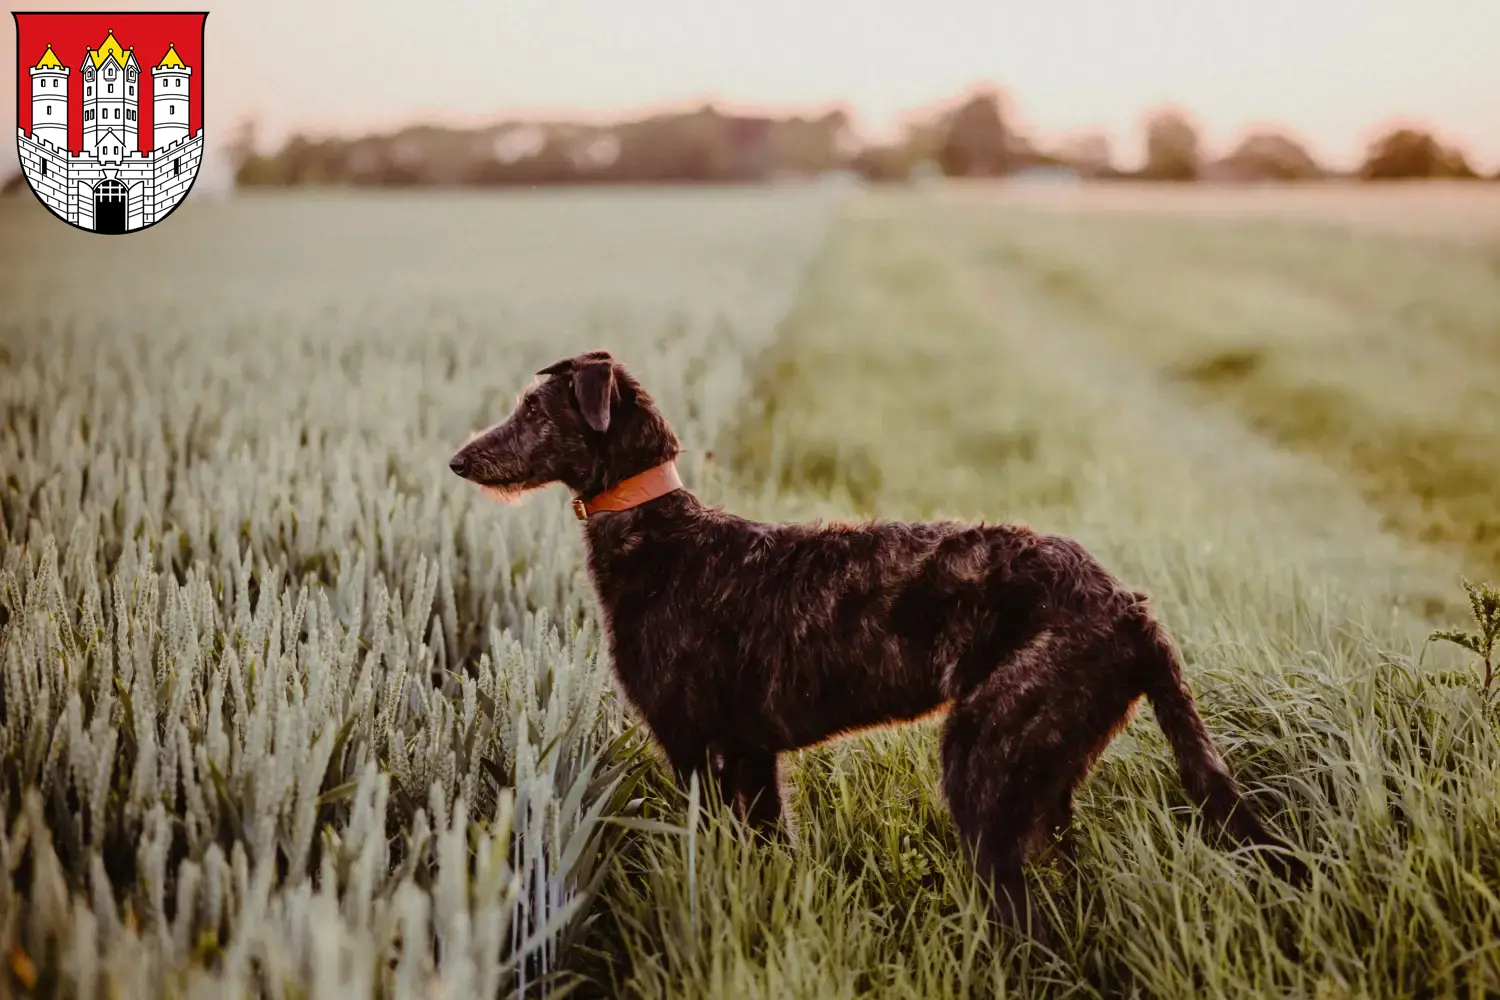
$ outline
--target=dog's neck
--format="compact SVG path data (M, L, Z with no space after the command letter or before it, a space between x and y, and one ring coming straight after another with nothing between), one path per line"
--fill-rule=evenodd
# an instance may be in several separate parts
M680 442L668 422L656 409L649 395L637 386L629 386L629 402L615 417L609 430L609 446L592 462L589 471L576 481L563 478L573 495L587 505L595 501L607 502L638 498L624 506L599 506L598 510L626 509L682 487L673 464L680 452ZM574 500L575 514L580 505Z
M579 520L586 520L591 516L602 511L610 512L627 510L683 488L674 460L670 460L628 477L611 487L587 497L575 496L572 502L573 509Z

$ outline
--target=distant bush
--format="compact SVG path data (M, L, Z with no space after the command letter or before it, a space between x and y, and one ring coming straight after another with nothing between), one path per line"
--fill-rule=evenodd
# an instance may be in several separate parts
M1009 132L1001 112L998 93L987 91L969 98L953 115L936 157L945 175L953 177L997 176L1006 172L1009 166Z
M1229 155L1214 165L1216 170L1239 180L1264 181L1300 181L1318 179L1326 173L1303 145L1287 135L1279 132L1261 131L1246 136Z
M872 182L904 181L933 168L950 177L998 177L1034 167L1063 167L1085 178L1129 177L1165 181L1223 180L1289 182L1331 176L1298 141L1280 132L1260 130L1245 137L1226 158L1205 163L1198 126L1183 109L1159 108L1141 121L1148 156L1140 171L1124 171L1113 166L1110 136L1086 132L1045 151L1015 127L999 90L989 86L908 121L899 140L871 142L858 136L849 113L839 108L814 117L729 114L711 105L602 124L561 121L506 121L470 129L416 124L388 134L316 139L296 134L273 153L256 150L253 125L240 125L227 148L239 186L357 185L362 186L493 186L762 183L853 172ZM1360 174L1368 179L1477 176L1460 151L1443 147L1427 133L1402 128L1371 147Z
M1143 123L1146 152L1146 163L1138 175L1143 179L1169 181L1192 181L1198 178L1201 154L1198 128L1185 113L1174 109L1167 109L1151 113Z
M1400 128L1386 134L1371 145L1360 171L1361 178L1368 180L1424 179L1473 179L1478 176L1460 150L1444 146L1430 133L1409 128Z

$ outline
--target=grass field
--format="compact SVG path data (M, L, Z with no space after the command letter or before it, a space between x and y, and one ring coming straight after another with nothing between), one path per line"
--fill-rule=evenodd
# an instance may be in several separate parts
M639 997L1483 996L1500 988L1500 692L1483 703L1470 661L1423 638L1435 623L1461 622L1460 576L1500 577L1500 224L1485 190L1457 226L1362 225L1395 203L1249 206L1256 192L1102 206L1095 195L967 190L838 198L812 191L258 198L203 205L130 240L97 240L51 222L29 201L0 202L0 620L1 924L11 992L114 996L221 995L223 985L275 995L535 995L572 983L582 994ZM606 344L642 375L686 439L685 477L711 500L768 517L949 516L1013 519L1075 534L1157 602L1177 638L1211 732L1260 808L1319 872L1302 890L1278 882L1201 832L1149 710L1122 735L1078 796L1078 865L1039 864L1031 875L1066 930L1056 953L995 943L937 790L935 724L866 735L799 753L792 772L796 849L756 846L724 814L674 790L610 690L571 516L552 491L516 511L487 504L443 467L468 430L498 418L529 373L550 359Z

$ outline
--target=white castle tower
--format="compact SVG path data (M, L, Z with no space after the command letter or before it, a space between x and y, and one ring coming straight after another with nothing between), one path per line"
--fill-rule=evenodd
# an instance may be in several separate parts
M37 140L49 142L62 151L68 148L68 126L69 68L63 65L49 44L38 64L29 70L32 82L31 136Z
M159 64L152 69L154 98L153 111L154 148L161 149L178 140L185 140L189 134L189 101L191 68L185 65L175 50L175 46L169 45L168 51Z
M138 148L139 65L131 49L121 47L111 30L99 48L87 51L81 69L85 91L83 105L83 151L107 158L129 155Z

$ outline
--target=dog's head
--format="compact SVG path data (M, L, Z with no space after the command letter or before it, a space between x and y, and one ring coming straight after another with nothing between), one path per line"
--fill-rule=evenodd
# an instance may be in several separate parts
M460 476L485 488L495 498L513 503L528 492L560 481L579 495L593 495L631 476L677 457L680 443L648 393L607 350L586 352L545 367L519 396L510 417L489 429L475 434L450 459L450 468Z

